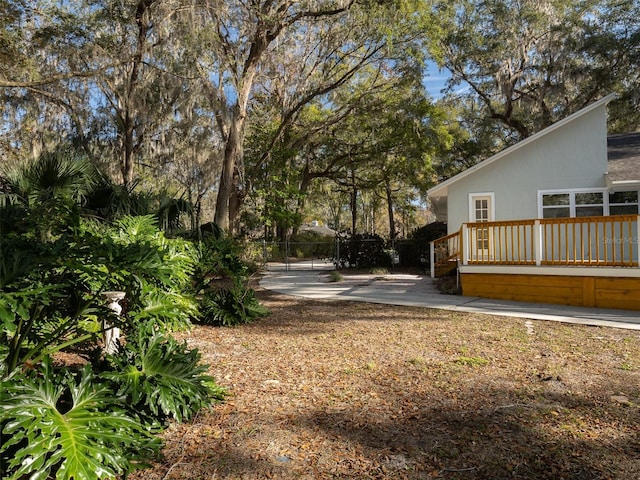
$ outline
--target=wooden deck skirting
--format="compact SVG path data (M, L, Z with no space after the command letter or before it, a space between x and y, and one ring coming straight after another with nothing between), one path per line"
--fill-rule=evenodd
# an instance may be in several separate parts
M550 275L533 273L537 270L534 266L531 273L517 273L513 274L497 273L461 273L460 278L463 295L467 296L506 300L590 307L635 310L640 311L640 277L623 277L578 275ZM469 267L470 272L475 267Z

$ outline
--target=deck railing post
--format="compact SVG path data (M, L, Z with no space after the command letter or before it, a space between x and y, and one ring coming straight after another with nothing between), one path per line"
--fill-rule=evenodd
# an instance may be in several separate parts
M463 250L462 252L462 265L468 265L469 257L469 252L470 248L469 241L468 228L466 224L463 224L461 228L461 238L462 238L461 242Z
M640 215L638 215L636 219L637 228L636 247L637 247L638 267L640 267ZM629 239L630 242L633 242L633 239ZM632 264L632 258L631 260L630 258L631 262Z
M534 240L533 253L536 266L540 266L542 261L543 250L542 231L542 227L540 222L537 218L534 223Z
M431 278L435 278L435 250L434 241L430 241L430 272Z

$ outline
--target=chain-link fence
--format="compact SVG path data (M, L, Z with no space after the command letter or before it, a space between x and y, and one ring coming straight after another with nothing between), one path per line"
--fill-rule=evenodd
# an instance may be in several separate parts
M421 245L419 241L413 240L399 240L392 242L388 242L378 236L357 236L350 238L342 238L328 239L323 241L307 242L288 241L284 242L253 242L251 250L251 259L267 270L324 270L338 268L395 268L399 267L427 269L429 258L429 244Z
M335 268L336 249L337 241L333 239L329 239L325 241L307 242L269 242L265 241L259 242L254 242L252 250L252 260L261 264L266 270L326 270Z

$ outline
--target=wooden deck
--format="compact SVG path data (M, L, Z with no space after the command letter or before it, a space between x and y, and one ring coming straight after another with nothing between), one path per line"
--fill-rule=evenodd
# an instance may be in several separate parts
M464 224L459 231L432 243L432 277L441 276L458 267L463 295L488 298L594 307L640 310L640 262L639 257L640 215L619 215L621 216L542 219Z

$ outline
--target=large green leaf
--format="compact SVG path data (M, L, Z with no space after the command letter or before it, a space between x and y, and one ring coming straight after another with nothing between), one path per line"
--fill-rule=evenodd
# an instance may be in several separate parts
M116 369L103 375L119 385L118 395L124 396L128 405L140 414L146 413L154 418L172 417L179 421L190 418L198 410L209 406L224 397L224 390L215 384L214 378L206 374L207 367L199 363L201 356L197 349L189 350L186 345L160 333L151 324L140 326L136 335L129 336L127 343L118 354L108 357Z
M2 434L8 438L0 448L0 454L13 453L6 468L9 480L16 480L28 477L34 480L54 477L61 480L86 480L114 478L133 469L131 458L157 452L160 445L139 422L126 415L115 402L114 397L104 385L98 384L88 365L79 373L77 381L67 370L60 374L54 373L49 360L45 360L37 376L14 375L2 380L2 391L7 393L0 410L0 425L4 425Z

